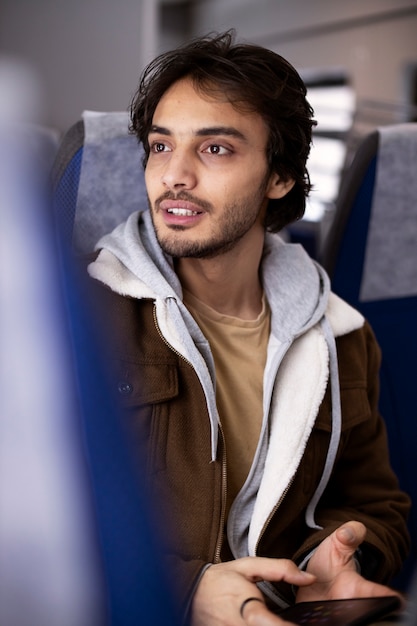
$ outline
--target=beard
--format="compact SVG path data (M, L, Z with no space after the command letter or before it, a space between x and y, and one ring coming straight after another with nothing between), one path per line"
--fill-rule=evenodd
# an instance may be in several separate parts
M222 215L212 228L212 232L202 240L197 241L191 238L187 238L187 227L175 225L169 226L171 233L162 233L155 223L154 212L150 205L151 216L157 239L162 250L173 258L189 258L210 259L231 251L256 223L263 208L265 185L263 184L255 193L238 201L225 205L222 210ZM212 213L212 205L206 202L197 199L187 192L180 192L177 196L168 191L155 202L156 206L165 199L189 200L202 208L208 213Z

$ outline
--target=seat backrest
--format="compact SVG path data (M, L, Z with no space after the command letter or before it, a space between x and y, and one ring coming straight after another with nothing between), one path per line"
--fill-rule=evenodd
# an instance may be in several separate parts
M99 316L93 316L90 307L91 288L82 269L73 261L76 255L92 251L100 236L110 231L133 211L146 206L146 195L141 160L143 151L136 138L128 132L128 117L126 113L87 113L63 137L52 171L52 190L61 266L62 288L66 306L71 347L71 362L77 384L77 402L84 457L88 468L87 477L99 547L100 570L105 592L105 614L100 623L132 625L142 623L159 625L178 624L171 577L163 564L160 552L160 536L154 515L152 498L143 482L142 459L134 458L108 378L107 361L104 356Z
M83 253L91 251L100 236L110 231L127 217L133 211L147 207L147 198L142 163L143 149L134 135L129 133L128 125L129 121L127 112L102 113L86 111L78 122L72 126L64 136L53 169L53 190L56 220L60 242L71 246L76 253Z
M362 312L371 324L382 350L380 409L386 423L392 464L403 489L409 493L414 503L409 524L413 542L413 552L397 584L406 588L413 565L417 560L417 405L415 393L417 378L417 124L411 123L381 128L373 132L363 140L351 165L342 182L334 221L325 244L321 261L329 273L334 291Z

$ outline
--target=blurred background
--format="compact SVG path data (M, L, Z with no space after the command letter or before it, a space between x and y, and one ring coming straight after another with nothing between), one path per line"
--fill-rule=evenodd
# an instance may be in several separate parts
M34 108L42 124L61 134L78 120L84 109L103 111L126 110L136 87L141 70L157 54L207 32L236 28L238 39L261 44L283 55L298 69L308 85L309 97L318 121L309 167L314 189L307 209L306 218L298 228L321 230L324 237L343 168L347 166L360 138L371 129L381 125L417 119L417 0L352 0L345 2L328 0L128 0L2 0L0 7L0 58L26 63L38 83L41 101Z
M236 28L239 38L249 40L271 48L284 56L304 75L340 73L352 87L360 108L369 102L375 106L376 112L400 116L402 107L416 103L417 43L417 0L352 0L345 2L328 0L154 0L2 0L0 7L0 50L3 55L9 55L30 63L42 83L45 100L44 122L63 131L76 121L83 109L114 110L125 109L137 83L141 68L156 54L208 31Z

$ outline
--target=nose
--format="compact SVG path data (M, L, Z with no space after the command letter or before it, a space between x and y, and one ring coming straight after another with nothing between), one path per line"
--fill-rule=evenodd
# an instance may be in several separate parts
M170 155L165 165L162 175L162 184L168 189L173 191L194 189L197 179L194 161L191 155L181 150L174 150Z

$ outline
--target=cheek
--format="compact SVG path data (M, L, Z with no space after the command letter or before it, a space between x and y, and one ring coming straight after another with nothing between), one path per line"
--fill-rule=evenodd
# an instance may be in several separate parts
M150 170L148 166L147 165L144 171L144 177L146 186L148 186L152 178L152 176Z
M145 184L148 196L151 201L155 198L155 194L157 193L156 188L156 182L155 175L151 172L149 172L146 168L145 170L145 174L144 178L145 180Z
M243 172L242 172L234 179L233 184L228 186L226 190L229 196L234 195L235 199L239 198L245 198L250 197L265 187L264 182L264 172L253 171L255 169L247 169Z

